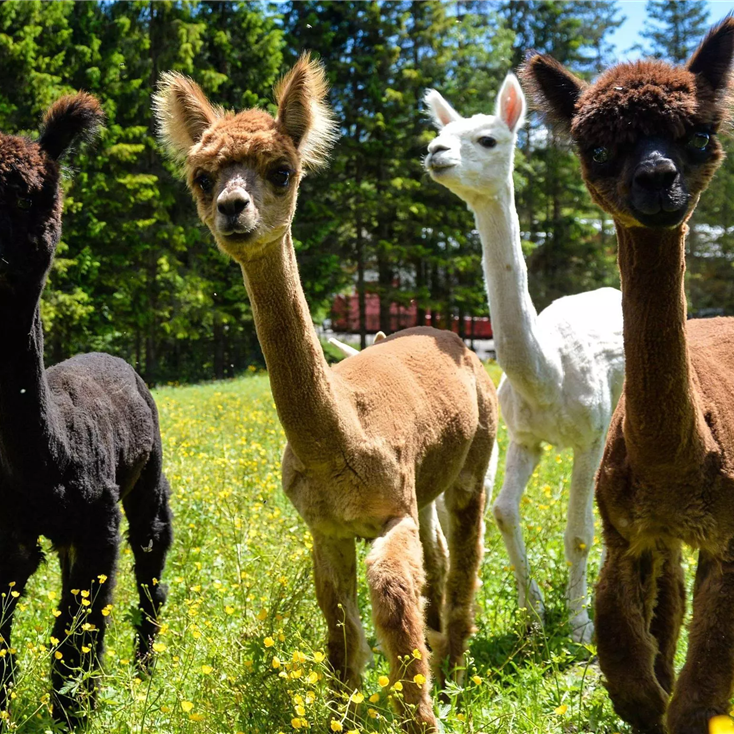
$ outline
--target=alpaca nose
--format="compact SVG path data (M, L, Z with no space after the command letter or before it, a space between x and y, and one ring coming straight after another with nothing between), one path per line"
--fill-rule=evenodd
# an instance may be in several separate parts
M450 148L446 145L442 143L437 139L435 139L428 145L428 150L429 154L433 154L449 150Z
M650 191L662 191L670 188L675 181L678 175L678 171L674 163L669 159L663 158L650 162L646 162L639 165L635 172L634 179L634 183L641 188Z
M220 213L226 216L235 217L241 213L250 203L250 197L241 187L236 189L223 191L219 196L217 200L217 208Z

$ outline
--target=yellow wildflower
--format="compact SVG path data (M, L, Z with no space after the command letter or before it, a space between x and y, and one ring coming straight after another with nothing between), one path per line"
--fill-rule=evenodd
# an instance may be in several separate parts
M378 678L378 683L381 687L385 687L389 685L389 679L387 676L383 675Z
M734 722L730 716L724 714L722 715L715 716L709 720L709 734L734 734Z
M330 724L330 728L332 732L342 732L343 730L343 725L339 721L332 719Z
M266 637L263 642L264 646L267 648L273 647L275 643L274 640L270 637Z
M568 706L564 704L559 706L553 711L558 715L563 715L567 712L568 708Z
M186 713L188 713L192 711L194 707L194 705L192 702L184 700L185 701L181 701L181 706L182 710Z
M421 674L416 674L413 679L414 683L420 687L424 684L425 684L426 680L425 676Z

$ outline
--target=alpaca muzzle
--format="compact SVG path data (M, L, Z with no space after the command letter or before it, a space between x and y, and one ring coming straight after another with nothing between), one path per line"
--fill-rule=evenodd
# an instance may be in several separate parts
M636 219L646 227L673 227L679 225L686 215L690 198L678 166L672 159L657 150L655 150L639 162L633 173L629 198L632 211Z

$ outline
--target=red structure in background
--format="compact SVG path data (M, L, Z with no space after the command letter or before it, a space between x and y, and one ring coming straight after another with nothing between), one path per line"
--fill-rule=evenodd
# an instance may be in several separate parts
M360 333L360 324L358 295L348 296L340 295L336 297L332 306L332 328L335 332L348 333ZM390 309L390 333L417 325L417 305L413 300L407 308L393 302ZM493 336L490 319L486 317L476 317L464 316L464 338L489 339ZM380 320L379 295L368 292L365 296L366 302L366 333L375 333L380 330ZM425 325L445 329L445 320L441 318L440 323L434 324L431 312L427 311L425 317ZM452 317L451 330L459 334L459 317Z

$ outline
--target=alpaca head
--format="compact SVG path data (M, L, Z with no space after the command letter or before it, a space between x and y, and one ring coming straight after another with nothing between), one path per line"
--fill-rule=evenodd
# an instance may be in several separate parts
M61 176L60 160L75 142L94 133L102 123L103 114L97 99L81 92L60 99L49 108L44 117L40 136L37 141L11 135L0 134L0 289L22 287L29 279L38 280L47 272L60 237L62 202L60 186Z
M271 245L281 240L290 225L294 214L299 182L305 172L322 167L336 135L336 127L325 101L327 86L323 67L305 54L275 88L278 111L275 118L263 110L253 109L232 113L211 105L199 87L191 80L177 73L163 74L154 106L163 141L170 155L183 163L187 183L196 201L200 218L207 224L221 250L240 262L260 258Z
M584 178L593 199L625 227L676 228L686 221L721 161L724 153L716 135L728 115L730 67L734 50L734 18L728 17L712 29L686 64L676 67L660 61L643 61L619 64L606 71L591 85L585 84L548 55L534 54L528 60L521 74L536 102L551 123L573 140L581 161Z
M495 115L478 114L468 118L462 118L436 90L427 91L424 100L439 131L438 135L429 145L425 165L432 178L446 187L469 203L479 197L496 196L512 175L513 157L517 132L523 123L525 112L525 99L517 79L513 74L507 74L496 100Z

